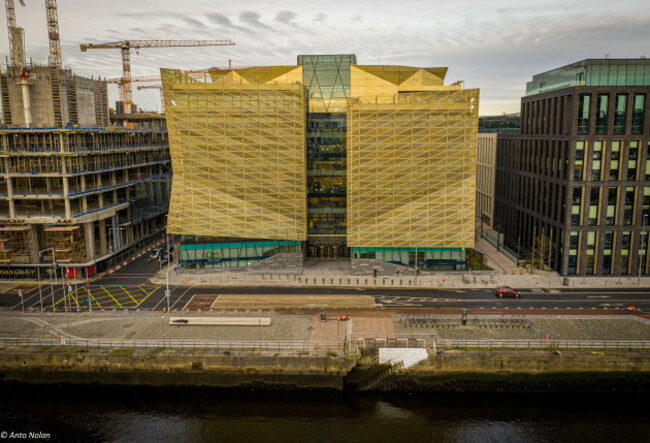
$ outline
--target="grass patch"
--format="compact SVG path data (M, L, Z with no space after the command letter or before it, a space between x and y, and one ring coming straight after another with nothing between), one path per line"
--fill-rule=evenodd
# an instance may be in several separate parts
M135 349L129 348L117 348L119 349L115 349L110 352L110 355L132 356L135 351Z
M473 249L466 249L466 269L470 269L474 271L492 271L492 268L484 264L484 258L483 254L482 254L477 251Z

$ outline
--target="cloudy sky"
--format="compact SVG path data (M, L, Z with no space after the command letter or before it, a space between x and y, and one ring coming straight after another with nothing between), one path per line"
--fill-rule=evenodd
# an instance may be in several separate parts
M646 0L446 0L324 0L244 0L227 2L211 0L58 0L59 16L64 64L80 74L121 77L120 53L116 50L98 50L81 53L78 44L132 39L232 39L237 45L230 47L145 49L131 59L133 75L157 74L159 67L191 69L227 65L230 58L234 65L275 65L296 64L296 54L355 53L360 64L398 64L427 67L448 66L447 83L464 79L467 87L481 88L481 116L517 111L527 82L533 74L587 58L636 58L642 55L650 56L650 1ZM44 1L27 0L24 8L16 0L17 24L25 29L27 52L35 61L46 62L48 51ZM134 102L149 109L159 108L159 93L155 90L134 90ZM0 48L7 55L7 31L0 33ZM111 87L111 101L117 98L116 87Z

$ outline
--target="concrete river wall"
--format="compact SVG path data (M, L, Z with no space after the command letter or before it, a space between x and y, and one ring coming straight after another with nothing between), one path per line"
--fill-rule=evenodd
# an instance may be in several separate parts
M290 355L268 352L199 350L129 349L113 350L10 348L0 350L0 381L30 383L62 383L208 387L223 388L350 390L447 391L541 392L566 391L619 391L650 392L650 352L620 351L602 352L594 351L449 351L429 356L427 360L409 369L378 363L375 355L368 353L354 359L333 352L316 354L307 352Z

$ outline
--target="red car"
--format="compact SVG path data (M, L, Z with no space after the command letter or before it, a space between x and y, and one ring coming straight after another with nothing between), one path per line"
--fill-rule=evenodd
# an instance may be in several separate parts
M520 291L512 288L508 286L502 286L498 287L495 294L499 297L509 296L513 297L517 297L517 298L521 296Z

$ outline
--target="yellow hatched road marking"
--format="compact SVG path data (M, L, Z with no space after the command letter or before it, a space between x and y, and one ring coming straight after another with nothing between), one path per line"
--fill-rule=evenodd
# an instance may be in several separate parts
M93 306L102 309L118 308L133 309L137 308L161 287L156 285L90 285L90 295L88 298L93 301ZM71 306L73 306L72 299L77 306L82 307L79 297L84 298L88 292L88 285L82 285L66 296L71 302ZM62 295L54 304L59 305L65 301Z
M114 301L118 308L122 308L122 306L108 290L106 287L102 286L100 286L109 296Z
M123 286L120 286L128 295L133 301L134 303L134 307L137 307L139 305L135 298L134 298L130 292L126 290Z

